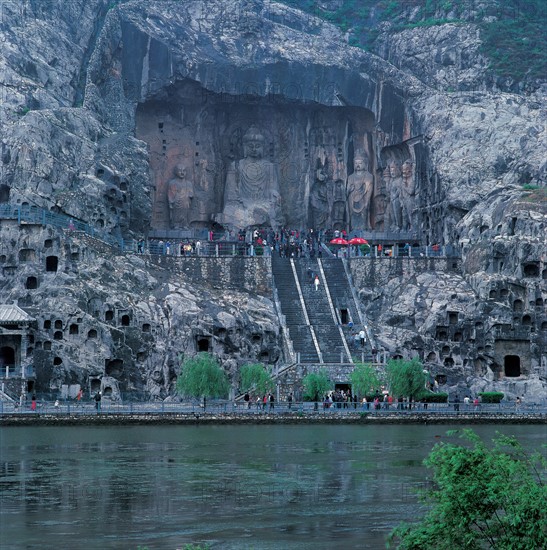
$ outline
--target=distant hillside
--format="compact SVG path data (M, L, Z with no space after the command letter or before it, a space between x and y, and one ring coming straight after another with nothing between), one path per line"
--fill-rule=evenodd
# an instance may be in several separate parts
M375 53L376 40L381 33L397 33L407 29L452 24L472 23L478 25L482 44L481 53L489 59L491 71L498 77L530 82L547 80L547 10L544 0L385 0L381 1L375 0L283 0L284 3L306 11L335 24L348 34L349 43Z

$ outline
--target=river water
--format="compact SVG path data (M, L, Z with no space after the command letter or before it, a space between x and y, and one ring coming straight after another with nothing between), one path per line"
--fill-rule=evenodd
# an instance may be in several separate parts
M188 543L207 543L214 549L319 549L384 548L387 533L402 520L412 521L424 511L414 492L428 483L428 471L420 464L436 442L448 439L449 426L358 426L352 425L246 426L50 427L7 427L0 431L0 548L9 550L62 548L109 549L177 549ZM517 435L527 448L539 448L546 440L546 426L502 426L476 426L477 433L492 438L496 430Z

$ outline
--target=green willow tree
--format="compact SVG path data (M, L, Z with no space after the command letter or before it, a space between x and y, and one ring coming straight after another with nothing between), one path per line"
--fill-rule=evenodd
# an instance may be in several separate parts
M177 380L177 389L181 395L188 397L202 398L205 409L207 397L218 398L227 397L229 390L229 383L225 372L214 358L208 353L202 352L193 357L186 360L182 363L181 372Z
M466 439L466 444L438 443L423 464L433 470L433 486L421 492L421 500L430 507L421 521L415 524L401 524L391 534L388 543L391 548L395 542L400 550L453 550L457 548L468 549L525 550L547 548L547 488L545 484L547 460L538 453L528 454L514 438L497 434L490 449L472 430L464 430L460 437Z
M381 382L374 368L370 364L364 363L357 363L350 376L350 381L352 386L352 390L355 395L372 395L379 391L381 386Z
M426 392L425 386L427 378L423 366L419 360L415 358L410 361L402 360L389 360L386 366L387 381L390 393L395 396L411 397L414 400L419 400Z
M322 369L315 373L309 373L303 378L304 392L304 399L315 402L315 408L317 408L317 402L322 400L327 391L331 390L332 384L325 369Z
M240 371L240 387L242 391L256 392L259 394L263 395L270 391L272 391L274 387L274 383L270 375L263 364L249 364L243 366Z

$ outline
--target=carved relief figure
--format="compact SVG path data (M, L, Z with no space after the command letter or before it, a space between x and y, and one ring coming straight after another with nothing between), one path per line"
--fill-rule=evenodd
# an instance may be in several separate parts
M366 156L361 152L357 152L354 159L354 171L347 179L348 204L349 218L351 229L371 229L370 205L373 192L373 177L366 167Z
M175 177L170 180L167 185L167 195L169 210L170 228L184 228L189 227L190 221L190 213L193 196L193 183L187 179L186 172L186 168L180 164L175 167L174 172Z
M402 164L402 172L403 184L401 189L402 193L402 220L403 224L402 228L406 230L410 229L412 225L412 214L414 206L415 187L414 168L412 161L409 159Z
M216 216L217 222L242 228L254 225L270 226L275 228L283 225L283 218L282 214L277 172L275 165L271 162L263 158L264 136L255 128L251 127L243 137L244 159L230 163L226 178L224 198L224 209L222 214Z
M325 168L319 166L315 174L315 178L310 195L310 201L311 221L310 226L316 229L324 229L327 227L329 211L328 198L328 191L327 182L328 176Z
M390 222L391 229L397 230L402 228L402 188L403 184L401 168L400 164L396 160L392 160L388 163L389 177L388 191L390 200Z
M332 194L331 224L333 229L337 230L341 230L345 228L346 198L346 190L343 180L337 179L334 183Z

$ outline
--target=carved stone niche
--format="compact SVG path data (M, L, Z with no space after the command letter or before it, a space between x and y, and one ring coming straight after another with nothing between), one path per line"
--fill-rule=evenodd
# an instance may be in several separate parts
M342 228L365 229L370 222L374 225L374 202L370 200L369 213L361 208L359 183L362 179L373 192L380 185L378 143L385 143L386 137L378 130L372 112L359 107L329 107L309 102L294 102L275 97L231 96L209 92L194 81L186 80L163 90L152 99L137 107L137 137L149 144L151 174L154 187L152 226L154 230L208 228L220 225L230 229L252 226L304 228ZM350 184L354 203L348 202Z

